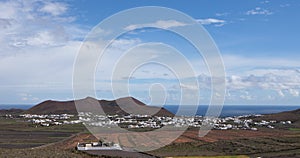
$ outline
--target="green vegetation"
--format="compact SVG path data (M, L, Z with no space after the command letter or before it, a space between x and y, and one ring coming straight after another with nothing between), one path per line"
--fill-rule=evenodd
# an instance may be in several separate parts
M300 131L300 128L289 128L290 131Z

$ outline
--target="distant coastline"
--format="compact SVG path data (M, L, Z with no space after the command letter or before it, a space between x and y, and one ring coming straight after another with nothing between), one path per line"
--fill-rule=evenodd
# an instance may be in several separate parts
M287 111L295 110L300 108L300 105L281 105L283 106L277 105L274 106L270 105L224 105L221 113L220 117L235 116L245 115L256 114L270 114L282 112ZM2 104L4 105L0 105L0 110L19 109L26 110L34 106L33 104ZM204 116L207 110L208 106L209 105L200 105L196 114L197 115L199 115ZM177 105L165 105L164 108L175 114L179 106ZM188 110L191 105L186 105L187 109Z
M288 111L296 110L300 108L300 104L299 106L290 106L282 105L284 106L259 105L224 105L221 112L220 117L237 116L245 115L262 114L270 114L277 113L281 112ZM196 115L204 116L208 108L208 105L199 105L198 108ZM173 105L165 105L164 108L165 108L171 112L175 114L179 106ZM187 111L189 106L185 106L187 107Z
M0 110L4 110L15 109L19 109L26 110L34 106L34 104L0 104Z

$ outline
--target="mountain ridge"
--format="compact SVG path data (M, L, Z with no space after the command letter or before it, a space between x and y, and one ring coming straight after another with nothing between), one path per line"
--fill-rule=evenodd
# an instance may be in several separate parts
M65 113L70 114L77 114L77 111L84 112L95 112L99 111L99 104L105 113L113 115L116 114L120 115L135 114L144 114L151 115L153 114L157 116L174 116L174 114L164 108L156 107L152 106L148 106L142 102L132 97L127 97L121 98L114 100L98 100L92 97L88 97L83 99L68 101L59 101L47 100L36 105L29 109L24 111L23 113L32 114L61 114Z

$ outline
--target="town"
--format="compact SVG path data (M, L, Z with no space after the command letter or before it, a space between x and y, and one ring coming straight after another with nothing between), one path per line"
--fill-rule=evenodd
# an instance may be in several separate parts
M29 122L36 125L45 126L51 126L67 124L77 124L81 123L90 126L107 127L109 128L118 126L123 128L134 129L155 129L160 128L164 126L185 127L194 127L198 128L205 124L212 125L213 129L220 130L228 130L233 129L240 130L258 130L259 127L264 127L272 129L279 125L288 125L293 123L290 121L278 121L274 120L268 121L262 120L258 121L254 121L253 117L254 119L263 115L253 115L237 116L220 118L216 118L197 116L191 117L187 116L165 117L158 116L140 115L126 115L122 116L116 115L95 115L89 112L80 112L77 116L68 114L51 114L47 115L27 114L23 114L16 117L22 118ZM12 115L6 115L6 117L12 118Z

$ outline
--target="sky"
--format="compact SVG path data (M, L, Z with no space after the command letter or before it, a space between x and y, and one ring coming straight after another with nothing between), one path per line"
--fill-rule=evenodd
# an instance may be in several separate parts
M226 1L196 0L186 1L182 0L176 1L135 0L127 1L101 1L73 0L59 1L51 0L47 1L35 0L0 0L0 104L35 104L49 99L56 100L73 100L73 74L76 58L89 32L100 22L121 11L135 7L152 6L166 7L177 10L191 17L204 27L219 49L224 65L226 74L225 78L226 84L225 104L230 105L299 105L300 101L300 47L299 43L300 31L300 20L298 20L300 2L296 0L275 1L267 0L250 0L244 1L232 0ZM165 104L178 104L181 97L200 97L200 104L208 104L211 97L211 77L203 58L187 40L170 31L153 27L159 26L166 29L187 26L187 24L174 19L154 21L151 28L133 29L137 26L142 26L138 22L132 21L128 18L123 21L131 24L124 28L127 32L116 39L109 47L98 64L95 73L95 92L98 99L115 99L112 90L110 79L120 58L128 53L127 62L134 63L136 55L144 57L150 54L158 59L165 59L165 62L175 66L175 72L185 72L182 58L186 59L193 69L194 76L185 75L180 77L176 76L168 66L155 63L148 63L132 71L132 76L126 78L126 82L115 81L117 88L127 84L130 90L129 94L151 105L151 98L165 96ZM102 48L107 41L104 37L114 31L112 27L112 30L99 30L99 36L97 41L92 43L97 49ZM142 43L163 43L179 51L180 56L174 55L176 51L153 45L149 48ZM199 87L179 83L178 79L189 83L192 77L196 78L199 83ZM198 93L193 92L182 94L182 89L193 90L197 88L201 89ZM127 70L124 65L122 70ZM124 76L118 76L124 80Z

